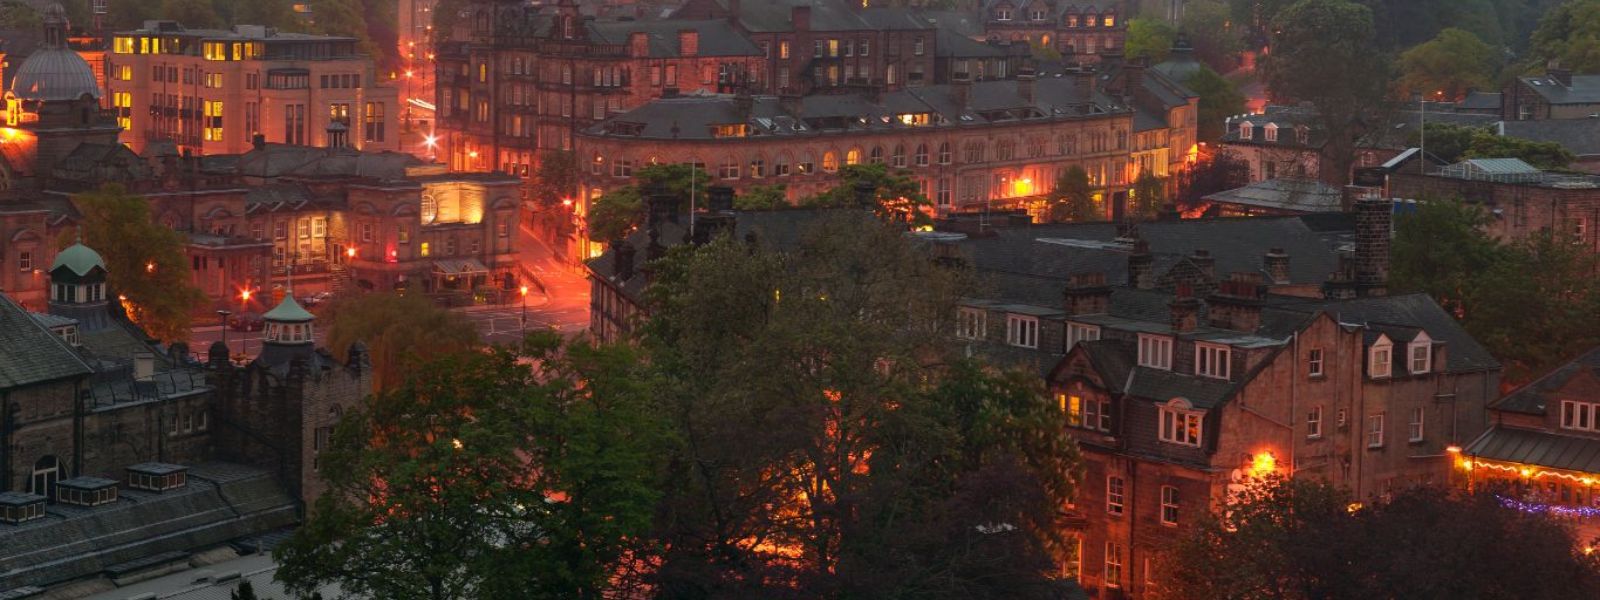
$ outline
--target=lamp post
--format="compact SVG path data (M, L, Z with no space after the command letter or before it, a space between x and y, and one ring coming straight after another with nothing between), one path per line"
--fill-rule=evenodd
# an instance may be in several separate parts
M224 309L216 310L216 313L219 317L221 328L221 339L222 345L226 348L227 317L233 313L231 311Z
M529 289L527 285L522 285L519 289L521 300L521 316L520 321L522 333L525 333L526 329L526 300Z

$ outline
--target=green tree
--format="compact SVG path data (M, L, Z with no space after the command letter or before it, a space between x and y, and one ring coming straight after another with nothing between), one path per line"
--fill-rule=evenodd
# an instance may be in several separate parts
M163 18L175 20L187 27L198 28L214 28L222 25L222 21L215 10L210 0L161 0L160 7L160 13Z
M572 233L573 221L569 202L576 197L579 169L573 151L551 150L543 153L532 174L527 181L528 198L533 201L537 209L535 219L546 234L546 239L563 240Z
M1418 95L1431 100L1459 100L1470 90L1494 89L1498 61L1496 51L1469 32L1461 29L1450 28L1444 30L1434 39L1404 52L1398 62L1401 90L1407 95Z
M1128 21L1124 49L1126 57L1130 59L1145 58L1152 64L1164 61L1168 56L1177 36L1177 32L1164 20L1158 18L1140 17Z
M874 210L881 216L909 223L924 223L928 221L927 210L933 203L921 193L920 185L910 176L908 171L891 171L883 164L862 164L858 165L846 165L840 169L840 182L830 189L803 201L802 206L814 208L839 208L860 206L859 192L869 186L873 191Z
M1426 139L1416 133L1411 134L1408 143L1414 146L1425 143L1427 152L1443 161L1454 163L1464 158L1476 138L1482 135L1491 135L1480 127L1450 123L1441 123L1433 122L1424 124Z
M127 192L120 184L107 184L96 190L75 195L71 201L83 216L79 229L84 243L93 248L105 259L110 294L127 298L124 303L128 316L154 338L167 341L186 341L190 333L191 315L205 300L204 294L191 283L189 262L184 251L185 239L182 234L152 221L145 198Z
M1558 61L1562 67L1580 73L1600 73L1600 0L1570 0L1544 14L1532 36L1530 48L1533 60L1530 66L1541 67L1550 60Z
M236 589L230 593L230 600L261 600L256 594L249 579L241 579Z
M1229 8L1224 0L1191 0L1184 5L1179 29L1188 36L1197 58L1216 71L1228 72L1237 66L1236 56L1246 48L1244 36L1248 28L1231 19Z
M1238 188L1249 184L1249 164L1235 153L1220 150L1201 153L1196 162L1176 174L1176 204L1180 210L1198 209L1205 197L1215 193Z
M601 599L649 527L659 492L654 486L661 440L641 363L628 347L595 348L561 343L553 334L531 336L520 348L452 354L421 366L401 387L375 397L342 419L320 467L329 488L317 501L306 523L273 554L282 566L277 575L293 592L304 593L333 582L346 593L375 598Z
M1523 382L1568 359L1579 349L1600 345L1600 284L1594 276L1600 269L1600 259L1576 243L1569 233L1544 231L1510 245L1505 255L1480 274L1468 292L1463 321L1469 331L1501 361L1506 370L1504 377L1508 382Z
M19 0L5 0L0 2L0 28L11 30L36 31L41 27L41 16L35 8Z
M1226 118L1245 113L1245 97L1234 84L1221 76L1209 67L1202 66L1200 70L1188 78L1185 85L1199 96L1199 103L1196 115L1199 141L1219 141L1225 133Z
M1080 166L1074 165L1061 173L1058 177L1052 194L1051 219L1057 222L1075 221L1073 222L1104 220L1104 215L1094 198L1094 190L1089 180L1087 172Z
M762 210L777 210L791 207L786 194L786 186L778 184L776 185L758 185L754 186L744 193L736 196L734 200L734 208L741 211Z
M1057 512L1077 481L1076 452L1034 376L992 373L953 357L945 337L965 275L935 265L896 228L858 212L839 212L801 233L796 249L781 253L727 239L706 246L674 248L659 264L647 296L651 314L639 340L665 385L654 392L676 430L658 536L664 554L652 583L667 596L730 597L1042 597L1047 550L1061 543ZM1017 535L980 535L979 526L1004 522L1016 527Z
M1557 142L1538 142L1503 136L1495 135L1486 130L1481 130L1473 136L1471 144L1462 157L1467 158L1518 158L1531 165L1546 170L1558 170L1566 168L1575 159L1575 155Z
M1270 53L1261 60L1261 71L1272 96L1279 101L1308 101L1316 107L1318 122L1328 139L1321 149L1325 167L1319 171L1323 179L1334 186L1347 183L1362 117L1381 106L1387 92L1389 67L1384 55L1374 47L1374 31L1371 11L1365 7L1342 0L1301 0L1276 15L1273 23Z
M109 2L107 8L107 24L111 27L118 29L136 29L142 27L144 21L154 19L161 18L161 2L146 1L144 2Z
M1406 488L1353 510L1349 493L1319 481L1270 479L1252 484L1183 537L1161 561L1165 589L1182 590L1182 597L1230 600L1349 600L1371 598L1488 598L1493 599L1590 597L1600 594L1600 561L1581 552L1572 530L1551 517L1504 508L1496 497L1425 486Z
M267 1L237 0L222 0L218 2L218 13L226 23L263 25L285 31L297 32L305 29L302 19L294 12L292 3L279 0Z
M374 385L379 391L393 389L402 382L406 374L435 356L476 348L480 343L476 327L461 314L440 308L425 296L374 293L341 297L330 304L323 317L328 323L326 344L342 362L347 357L350 346L358 341L367 345L374 370Z
M591 239L609 240L622 238L646 218L645 189L658 191L666 197L678 199L680 213L689 211L692 195L697 206L703 206L707 187L713 183L703 168L686 164L659 164L646 166L637 170L634 175L635 183L614 189L604 194L591 205L587 219Z
M1165 202L1167 194L1167 180L1149 171L1145 171L1140 173L1134 184L1129 207L1130 218L1134 220L1145 220L1154 219Z
M1460 315L1470 312L1465 305L1481 274L1505 258L1506 252L1500 244L1485 233L1491 219L1481 206L1450 200L1424 200L1416 205L1416 212L1398 215L1395 224L1395 234L1391 247L1390 284L1393 289L1402 292L1424 292L1431 296L1449 313Z

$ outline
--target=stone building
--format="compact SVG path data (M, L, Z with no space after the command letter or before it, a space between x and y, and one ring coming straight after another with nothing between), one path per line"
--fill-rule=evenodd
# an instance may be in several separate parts
M50 180L55 167L79 146L85 144L113 145L117 143L118 124L100 108L101 92L92 69L80 55L67 47L65 10L53 4L43 15L44 36L40 47L18 66L5 95L5 115L0 135L0 191L29 187L32 179Z
M1507 120L1519 120L1578 119L1591 118L1600 113L1600 75L1574 75L1571 70L1553 66L1543 75L1520 76L1511 81L1502 95L1502 117Z
M350 147L371 150L398 150L402 109L396 87L381 82L370 57L359 54L355 38L289 33L262 26L238 25L228 30L188 29L173 21L149 21L140 29L114 33L108 61L107 93L124 137L120 140L141 154L156 141L171 141L179 151L197 155L238 154L249 151L257 134L283 144L325 146L330 124L342 124Z
M1572 241L1592 252L1600 253L1600 235L1595 231L1600 222L1600 176L1576 175L1540 171L1518 159L1470 159L1459 163L1421 173L1414 169L1399 170L1389 175L1389 195L1410 200L1433 199L1457 199L1480 206L1492 216L1487 225L1488 234L1507 240L1519 240L1541 231L1553 231L1572 236Z
M1119 15L1123 2L1112 0L1069 2L1062 0L989 0L983 3L983 13L986 21L987 35L994 38L1026 42L1035 46L1054 49L1069 61L1091 63L1099 61L1102 55L1120 53L1124 45L1126 26Z

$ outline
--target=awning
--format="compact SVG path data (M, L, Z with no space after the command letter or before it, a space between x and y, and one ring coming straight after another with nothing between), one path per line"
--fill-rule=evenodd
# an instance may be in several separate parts
M1589 473L1600 473L1600 440L1538 431L1499 427L1494 427L1475 440L1463 453L1470 457Z
M488 273L488 268L477 259L441 259L433 262L435 272L447 275L471 275Z

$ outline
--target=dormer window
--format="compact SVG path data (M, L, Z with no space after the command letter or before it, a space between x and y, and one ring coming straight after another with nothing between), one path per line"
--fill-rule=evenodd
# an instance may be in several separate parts
M996 21L1010 21L1012 16L1011 9L1009 8L998 8L996 11Z
M1204 343L1195 343L1195 374L1200 376L1226 380L1230 378L1231 368L1231 350L1229 346Z
M1103 16L1102 26L1109 28L1115 26L1115 22L1116 18L1114 14L1108 14Z
M1278 139L1278 126L1274 123L1268 123L1264 128L1264 135L1265 141L1272 142L1276 142Z
M1253 124L1248 121L1240 122L1239 131L1239 137L1243 140L1253 140Z
M1425 334L1421 334L1408 345L1409 369L1411 374L1424 374L1431 371L1431 341Z
M1296 128L1297 142L1303 146L1309 144L1309 128L1304 126L1300 126Z
M1030 12L1030 20L1036 21L1040 21L1045 20L1046 16L1045 11L1036 9Z
M1171 370L1172 344L1172 337L1140 334L1139 339L1139 366L1167 370Z
M47 499L43 496L19 492L5 492L0 494L0 523L17 524L39 518L44 516L44 506Z
M1374 379L1391 377L1393 357L1392 358L1393 345L1386 336L1382 336L1369 348L1368 363L1368 376Z
M1038 348L1039 323L1036 317L1012 314L1007 316L1007 344L1014 346L1028 348Z
M1160 441L1186 446L1197 447L1201 446L1201 439L1203 423L1203 411L1195 410L1186 399L1178 397L1159 407L1158 432Z
M187 469L183 466L164 463L142 463L127 468L127 483L131 489L158 492L184 487L187 480Z
M115 502L118 498L118 481L96 477L79 477L58 482L56 487L58 503L89 507Z

